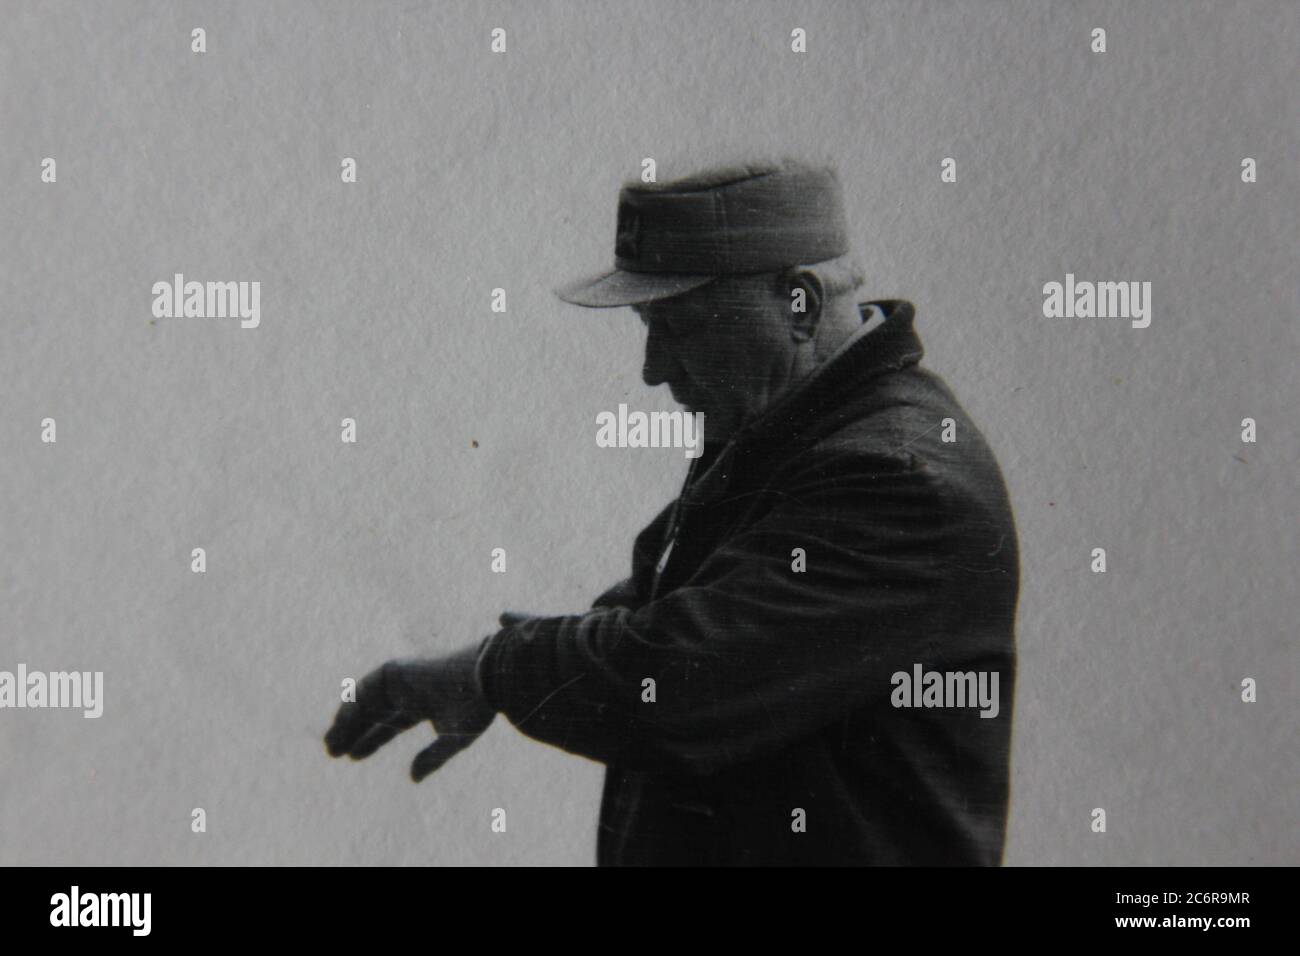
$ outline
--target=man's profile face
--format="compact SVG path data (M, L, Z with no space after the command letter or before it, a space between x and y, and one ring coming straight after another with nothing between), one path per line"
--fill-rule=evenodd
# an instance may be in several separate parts
M759 413L773 397L773 383L781 381L790 364L792 351L789 304L775 275L725 276L709 284L674 297L632 306L648 329L643 377L647 385L668 384L675 400L692 412L705 413L705 437L709 442L726 440L749 416Z

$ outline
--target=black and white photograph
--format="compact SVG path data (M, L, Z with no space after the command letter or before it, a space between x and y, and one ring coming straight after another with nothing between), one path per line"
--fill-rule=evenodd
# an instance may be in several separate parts
M1300 6L1289 2L546 0L535 2L0 0L0 444L0 865L37 895L5 917L16 925L185 940L198 930L163 893L251 881L305 900L333 884L382 894L393 869L853 868L874 895L922 867L955 896L1012 887L1114 937L1166 927L1231 939L1259 924L1257 875L1300 863L1297 602Z

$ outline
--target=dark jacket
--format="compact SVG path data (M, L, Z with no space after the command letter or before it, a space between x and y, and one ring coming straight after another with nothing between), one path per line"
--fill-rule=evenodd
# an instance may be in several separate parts
M917 365L923 353L908 301L884 301L885 323L857 339L732 439L695 460L681 496L637 537L632 576L584 615L539 618L505 628L485 642L478 667L485 694L521 731L535 738L607 764L598 845L599 864L999 864L1007 817L1018 568L1017 538L1003 480L992 453L943 380ZM895 707L893 674L913 674L916 663L929 672L999 672L999 713L986 719L973 707ZM654 702L645 701L645 679L654 680ZM807 570L794 570L802 548Z

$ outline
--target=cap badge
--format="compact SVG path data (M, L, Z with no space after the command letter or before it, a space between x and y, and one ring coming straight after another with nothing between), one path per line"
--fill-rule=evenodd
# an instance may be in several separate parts
M617 257L632 260L636 259L637 255L640 236L640 217L636 212L628 210L622 218L617 232L615 253Z

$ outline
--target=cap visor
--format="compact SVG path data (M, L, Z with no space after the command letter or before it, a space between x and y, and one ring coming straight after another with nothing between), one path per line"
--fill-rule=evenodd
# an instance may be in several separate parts
M584 307L603 308L632 305L671 297L712 282L718 277L711 275L668 273L639 273L615 269L607 273L569 283L555 290L556 295L564 301Z

